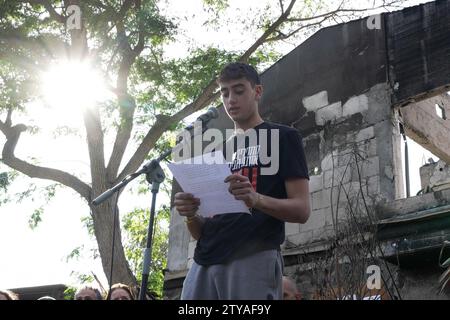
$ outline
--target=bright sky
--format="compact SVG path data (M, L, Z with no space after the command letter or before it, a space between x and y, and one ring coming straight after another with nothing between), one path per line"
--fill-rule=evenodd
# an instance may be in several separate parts
M96 246L88 235L80 220L82 216L89 216L88 206L75 193L66 188L57 190L57 196L45 208L43 220L35 230L30 230L27 222L33 211L44 203L37 195L35 201L27 199L20 203L12 203L0 206L0 288L12 288L54 284L77 285L76 278L70 275L72 271L88 274L93 270L105 286L106 282L99 260L93 261L87 257L78 261L72 260L68 264L64 258L75 248L85 244L85 252ZM24 158L35 157L41 164L79 173L80 177L88 181L89 172L86 146L80 144L78 139L67 137L55 141L48 131L41 137L23 134L17 149L17 156ZM231 23L227 30L212 31L205 33L202 24L202 11L201 0L179 1L172 2L167 10L174 15L178 12L186 12L191 15L196 14L197 18L181 22L185 37L202 44L213 43L220 44L224 48L244 48L253 40L242 36L242 32L235 32ZM38 122L44 120L48 127L63 124L81 124L81 117L70 108L60 109L43 109L38 105L33 105L34 110L30 114L31 120ZM123 194L119 203L121 212L126 212L138 207L150 207L150 196ZM411 173L418 172L418 168L422 163L422 158L428 159L430 155L426 151L415 150L410 142L412 158ZM10 194L22 192L30 183L43 184L38 179L20 178L9 189ZM264 7L264 1L243 1L231 0L230 4L238 4L241 13L249 7ZM174 56L187 49L181 45L174 45L168 54ZM412 195L420 189L420 182L412 179ZM286 45L285 53L293 49L297 44ZM158 205L167 200L160 193ZM4 144L4 136L0 135L0 145ZM0 172L7 170L0 165ZM128 148L126 159L131 155ZM418 4L426 1L413 1Z

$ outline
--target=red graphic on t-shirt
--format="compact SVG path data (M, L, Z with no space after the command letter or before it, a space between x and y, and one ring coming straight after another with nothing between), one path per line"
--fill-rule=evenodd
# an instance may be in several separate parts
M250 179L249 175L249 171L248 168L242 168L242 175L248 177Z
M257 183L258 173L258 169L257 167L253 167L252 170L252 180L251 182L254 190L256 191L257 189Z
M240 174L249 178L250 183L251 181L252 186L255 191L257 190L258 171L258 169L257 167L253 167L250 175L250 171L249 168L244 168L231 172L234 174Z
M252 186L255 191L257 190L258 170L257 166L259 157L259 146L248 148L240 149L236 152L234 154L232 163L230 167L233 174L240 174L247 177L251 183Z

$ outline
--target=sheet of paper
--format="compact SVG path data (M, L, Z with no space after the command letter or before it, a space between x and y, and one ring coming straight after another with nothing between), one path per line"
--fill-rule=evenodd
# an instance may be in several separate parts
M237 200L228 191L229 184L224 182L225 178L231 174L230 167L226 164L220 151L213 155L207 154L192 159L191 163L169 163L168 166L176 180L177 180L184 192L188 192L200 199L200 204L198 214L205 217L209 217L217 214L232 213L246 213L250 214L249 210L243 200ZM212 163L211 159L219 163Z

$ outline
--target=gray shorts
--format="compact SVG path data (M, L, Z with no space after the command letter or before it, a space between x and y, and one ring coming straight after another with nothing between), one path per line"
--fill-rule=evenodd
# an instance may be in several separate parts
M226 264L222 264L207 266L201 266L194 262L185 279L181 296L182 300L282 300L282 287L283 259L279 250L265 250L243 258L234 260Z

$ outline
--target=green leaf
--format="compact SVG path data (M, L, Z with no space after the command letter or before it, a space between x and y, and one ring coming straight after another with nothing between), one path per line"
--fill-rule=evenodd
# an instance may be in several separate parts
M6 172L1 172L0 175L0 189L4 189L5 193L7 191L7 187L10 183L8 177L8 173Z
M91 275L81 274L77 274L77 277L80 282L80 283L84 284L86 283L90 283L94 282L95 278Z
M77 288L69 286L69 287L66 288L64 292L64 300L74 300L77 289Z
M23 201L23 200L32 196L37 189L37 187L34 183L30 183L28 189L20 193L16 194L17 198L18 196L17 202L19 203Z
M80 258L81 252L84 248L84 245L77 247L73 249L69 255L68 254L65 260L68 262L73 259L78 260Z
M141 281L143 250L146 245L148 224L150 216L150 211L141 209L136 209L123 217L123 227L125 231L124 238L124 245L126 257L131 267L139 282ZM166 207L158 211L155 217L154 228L152 252L152 262L149 277L148 291L156 293L157 296L162 296L162 291L164 280L164 275L162 271L166 268L168 247L168 231L164 226L169 224L170 210Z
M48 204L52 198L53 199L55 197L56 189L59 185L60 184L53 184L46 186L44 189L44 199L46 204Z
M42 220L43 208L44 207L40 207L40 208L34 210L33 214L31 216L28 221L28 224L31 229L34 230Z
M86 216L81 218L81 221L86 229L87 229L88 233L90 236L94 236L95 235L94 222L91 216Z

